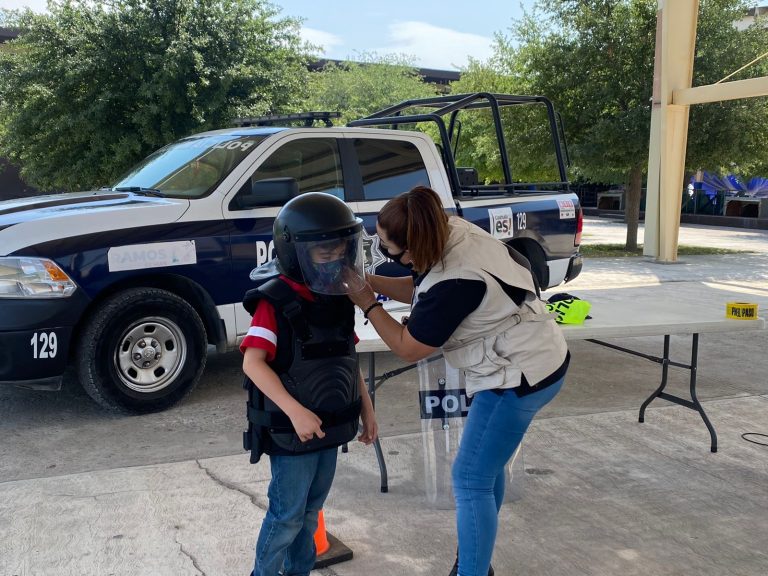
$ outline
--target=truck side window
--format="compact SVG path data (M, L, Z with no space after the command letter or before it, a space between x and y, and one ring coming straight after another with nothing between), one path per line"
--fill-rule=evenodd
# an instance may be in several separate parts
M430 186L426 169L421 154L415 145L410 142L398 140L360 138L355 140L355 146L363 182L363 195L366 200L375 200L390 199L418 185Z
M300 193L311 192L325 192L344 199L344 192L342 171L338 148L337 140L332 138L311 138L291 141L272 153L259 167L241 189L229 207L233 210L238 209L238 197L250 193L252 183L261 180L290 177L298 182ZM277 204L269 198L264 198L264 206L273 206Z

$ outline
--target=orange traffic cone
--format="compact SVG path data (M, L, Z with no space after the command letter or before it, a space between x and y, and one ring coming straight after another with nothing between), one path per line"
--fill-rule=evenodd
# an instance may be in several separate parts
M318 514L318 522L316 531L314 535L314 540L316 548L316 553L318 557L326 553L330 548L330 544L327 537L324 518L323 510L320 510Z
M331 534L327 533L325 524L323 511L321 509L318 514L318 523L316 531L314 535L314 541L316 548L316 561L314 567L316 569L324 568L330 565L346 561L352 559L353 555L353 551L346 546Z

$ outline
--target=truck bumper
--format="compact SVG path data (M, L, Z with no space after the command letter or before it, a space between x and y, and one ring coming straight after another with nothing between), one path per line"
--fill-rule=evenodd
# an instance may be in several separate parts
M583 263L582 257L580 253L578 253L571 257L565 279L565 282L571 281L577 277L580 273L582 269Z
M68 362L74 328L88 305L89 300L82 290L78 290L69 298L43 299L0 299L2 310L0 317L0 385L11 384L34 388L59 388L63 374Z

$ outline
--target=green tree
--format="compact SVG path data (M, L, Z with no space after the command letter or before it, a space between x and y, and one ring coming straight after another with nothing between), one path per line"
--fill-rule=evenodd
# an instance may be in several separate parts
M306 104L310 109L326 111L337 111L341 113L339 124L364 117L378 110L408 99L434 96L438 89L433 85L425 83L410 59L402 55L388 55L380 56L374 53L361 53L356 62L328 63L321 69L310 74L309 87L309 97Z
M734 173L745 178L768 175L768 98L751 98L691 106L686 163L686 169L689 174L699 169L718 171L722 174ZM707 0L700 15L694 65L693 86L718 82L765 52L768 46L768 18L737 34L731 23L743 15L745 8L742 3L731 0ZM726 80L738 80L768 75L768 58L764 58Z
M279 17L279 10L262 0L112 0L104 3L85 0L50 0L47 14L5 12L5 22L21 29L20 37L0 51L0 154L20 165L26 181L42 189L74 190L106 184L150 152L178 138L205 129L226 127L236 116L295 111L306 92L308 48L299 38L297 20Z
M514 182L552 182L561 180L558 168L546 109L542 104L504 107L500 112L511 173ZM504 181L500 151L491 112L487 110L469 110L458 113L461 131L458 143L454 142L457 165L476 167L481 181L487 184ZM533 93L516 59L500 58L498 49L497 54L487 62L472 60L462 72L461 78L451 84L451 93L456 94L483 92L529 95ZM497 36L497 46L506 44L505 39Z
M626 210L628 251L637 247L637 227L643 178L647 166L657 6L656 0L555 0L540 3L511 27L511 37L497 35L494 60L498 69L511 71L527 91L549 96L563 115L576 172L592 180L625 182L628 192ZM694 107L691 114L687 166L692 171L702 166L716 167L736 164L753 167L764 150L767 117L765 101L753 99ZM759 47L768 45L768 30L757 26L740 34L732 24L743 14L744 3L739 0L701 0L694 71L694 86L716 82L757 55ZM759 75L760 70L753 67L739 78Z

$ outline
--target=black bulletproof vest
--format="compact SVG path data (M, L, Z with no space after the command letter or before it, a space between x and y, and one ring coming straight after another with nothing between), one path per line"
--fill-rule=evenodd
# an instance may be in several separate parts
M258 301L265 297L275 308L277 327L276 358L269 363L290 395L320 418L325 437L301 442L295 432L288 417L247 378L245 384L249 392L248 412L249 430L246 434L246 449L251 450L251 462L258 461L259 453L276 454L305 453L338 446L350 441L356 435L361 404L358 385L358 368L354 337L354 305L345 297L318 296L314 302L299 297L291 287L279 278L271 278L245 295L244 306L252 315Z

